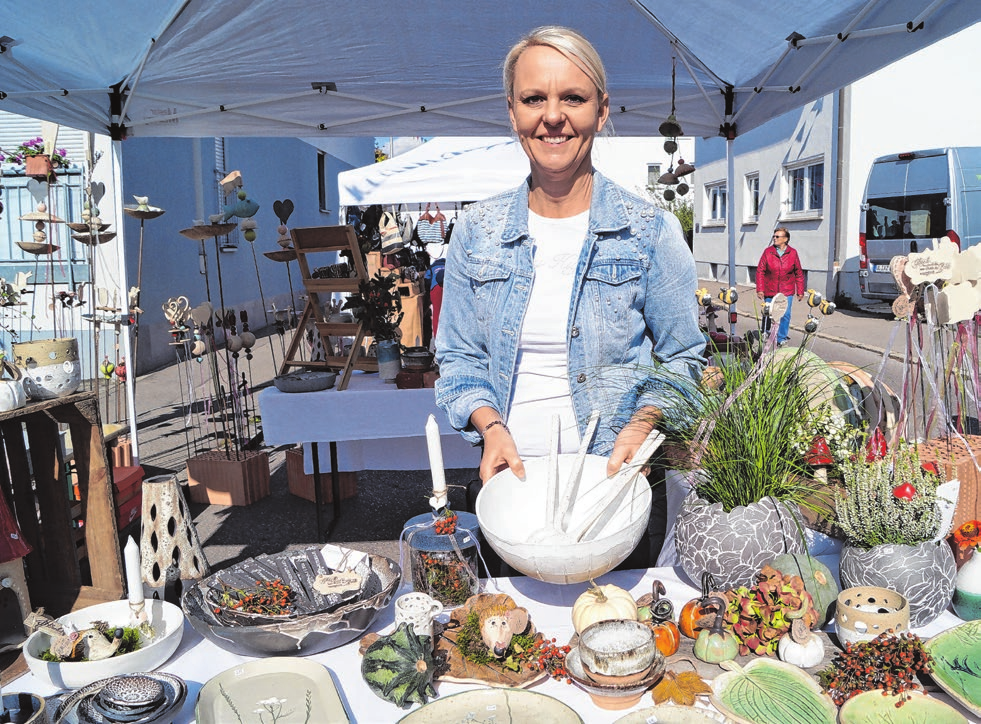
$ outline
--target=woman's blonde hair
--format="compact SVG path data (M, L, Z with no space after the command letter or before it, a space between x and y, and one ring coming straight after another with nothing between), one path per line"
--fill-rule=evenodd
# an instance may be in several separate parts
M587 75L597 88L600 100L607 94L607 82L606 73L602 60L593 45L575 30L561 26L543 26L535 29L519 40L509 51L504 60L503 79L505 93L508 98L512 98L516 62L521 54L530 47L543 46L553 48L565 56Z

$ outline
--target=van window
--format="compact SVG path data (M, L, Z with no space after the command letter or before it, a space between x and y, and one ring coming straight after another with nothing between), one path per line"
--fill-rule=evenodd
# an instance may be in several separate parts
M872 239L891 239L934 238L943 235L946 229L947 208L944 202L945 194L926 194L912 197L894 197L870 199L866 219L866 236Z

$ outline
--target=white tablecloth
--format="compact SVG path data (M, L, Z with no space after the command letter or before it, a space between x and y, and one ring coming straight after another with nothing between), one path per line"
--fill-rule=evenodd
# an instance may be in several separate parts
M367 374L354 371L346 391L333 389L310 393L283 393L272 387L259 392L258 400L265 442L272 445L334 441L338 443L338 469L343 471L376 470L426 470L430 467L425 435L425 424L430 414L434 414L440 429L445 469L478 468L480 460L480 450L464 440L448 423L444 414L435 405L433 388L399 390L392 384L382 382L377 374ZM328 450L322 446L319 452L322 471L329 470ZM308 474L312 472L308 449L304 466Z
M531 619L538 629L561 642L569 640L574 633L571 618L571 606L589 584L561 585L550 584L524 577L490 580L486 591L506 593L529 610ZM329 669L352 722L379 724L393 722L408 713L374 695L361 678L358 641L308 658L321 663ZM188 685L188 699L174 723L194 722L194 705L200 688L214 675L251 659L228 652L203 639L185 622L184 637L175 655L158 670L183 677ZM660 568L656 569L611 572L601 577L596 583L605 584L612 583L628 590L636 597L650 591L653 579L660 579L677 610L698 593L679 569ZM533 690L559 699L575 709L587 724L614 722L626 712L606 711L596 706L585 692L576 686L549 679L534 685ZM49 696L57 691L28 674L5 686L5 692L24 691ZM913 631L926 639L961 622L953 613L945 612L934 623ZM393 605L389 605L380 615L371 630L389 633L394 625ZM443 697L469 689L475 686L440 682L437 687L438 694ZM648 693L634 709L650 707L653 702ZM408 591L412 586L403 586L397 595ZM949 697L938 695L950 704Z

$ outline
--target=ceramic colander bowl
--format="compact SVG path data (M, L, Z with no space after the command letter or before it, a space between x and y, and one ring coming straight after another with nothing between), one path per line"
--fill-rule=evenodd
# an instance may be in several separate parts
M525 459L526 481L519 480L509 469L497 474L481 489L476 502L476 512L481 531L489 545L512 567L529 576L546 582L566 584L583 582L612 570L633 551L646 529L652 501L650 486L639 470L625 480L626 492L619 504L615 506L578 542L554 538L543 541L536 535L546 523L547 479L547 458ZM607 457L587 455L575 504L567 527L570 532L581 530L607 507L620 483L606 477ZM560 501L567 489L576 455L558 455Z

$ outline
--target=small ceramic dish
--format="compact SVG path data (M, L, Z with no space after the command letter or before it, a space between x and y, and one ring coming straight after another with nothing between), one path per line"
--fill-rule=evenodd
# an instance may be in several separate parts
M280 391L286 393L298 393L320 391L332 388L337 374L332 371L308 370L298 370L274 377L273 381L276 388Z
M653 663L657 651L652 629L637 621L622 619L615 619L593 623L581 632L578 644L580 658L583 664L592 674L607 677L626 677L649 670Z
M601 684L593 681L588 677L580 657L579 646L573 646L565 657L566 669L574 683L588 693L596 706L606 710L621 710L631 708L637 704L645 692L660 680L665 667L665 659L658 651L655 655L654 663L643 680L628 684Z
M133 676L114 676L94 682L78 689L63 697L55 712L53 724L109 724L126 721L130 724L159 724L174 721L187 695L187 684L179 677L164 673L146 673ZM107 688L125 692L125 696L132 702L137 701L142 693L149 691L149 682L160 685L151 690L163 696L156 696L151 706L145 706L142 712L136 711L128 715L121 713L121 707L111 705L108 697L103 697L102 692Z

